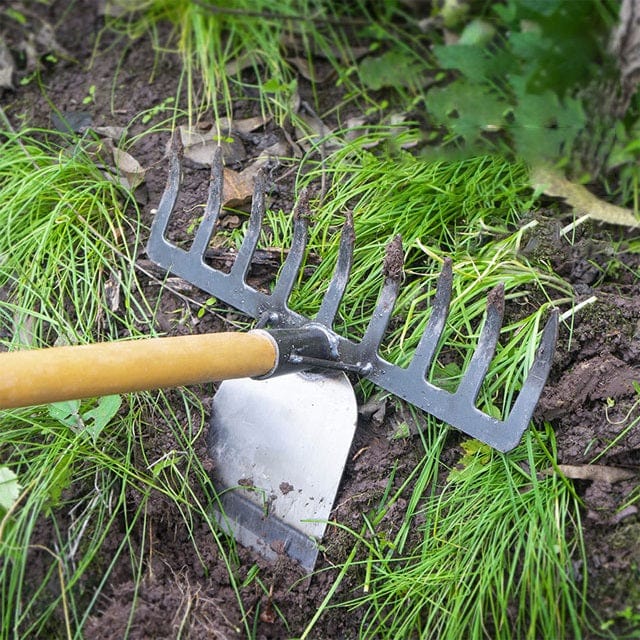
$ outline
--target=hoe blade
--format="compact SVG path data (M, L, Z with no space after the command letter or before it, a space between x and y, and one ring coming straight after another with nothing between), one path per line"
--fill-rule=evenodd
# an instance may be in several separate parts
M218 521L226 532L233 535L241 544L251 547L270 560L283 553L297 561L308 572L313 571L318 553L318 546L327 525L353 439L357 418L357 403L351 384L343 372L333 374L295 373L262 380L247 379L229 380L221 384L213 400L211 426L209 433L209 452L215 464L215 481L220 500L216 507Z

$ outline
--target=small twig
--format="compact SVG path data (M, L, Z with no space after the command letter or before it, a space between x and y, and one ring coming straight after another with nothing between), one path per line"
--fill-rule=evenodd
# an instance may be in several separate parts
M594 295L583 301L574 307L560 315L560 321L565 321L576 314L580 310L587 306L595 303L599 299Z

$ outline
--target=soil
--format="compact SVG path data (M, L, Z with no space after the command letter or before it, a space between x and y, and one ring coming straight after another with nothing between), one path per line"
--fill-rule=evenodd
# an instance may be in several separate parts
M536 211L542 224L524 251L546 260L574 287L580 302L596 295L597 300L576 316L571 333L563 326L550 378L535 418L549 421L556 430L560 465L583 465L596 459L599 465L624 468L636 474L614 482L603 479L573 481L583 501L591 604L605 621L629 607L637 613L640 602L640 522L637 503L621 509L637 486L640 460L640 409L635 385L640 376L640 256L620 252L616 270L610 270L612 241L632 232L588 223L578 228L574 243L558 240L558 215ZM134 44L108 33L97 39L102 24L97 1L83 0L71 4L59 0L32 10L54 28L56 43L35 43L40 56L53 51L59 60L42 66L42 88L35 82L19 84L31 70L17 68L15 88L1 94L3 108L14 125L52 126L51 104L63 112L85 112L92 126L128 126L138 112L161 104L175 94L181 68L178 58L170 53L158 58L145 36ZM154 548L140 587L136 589L128 558L116 564L106 589L83 629L86 638L174 638L186 620L182 638L242 638L236 595L207 528L196 523L190 534L174 523L182 521L174 506L158 495L149 498L147 525L153 530ZM420 446L411 438L389 440L386 422L361 418L333 514L339 522L358 530L363 514L382 497L393 467L398 485L420 457ZM318 607L336 576L327 570L308 580L286 556L271 564L247 549L239 548L240 577L257 564L270 596L252 586L241 591L246 607L260 611L257 638L280 638L298 635ZM147 225L165 187L167 131L143 137L130 152L148 172L137 193ZM158 328L175 333L225 330L225 319L209 313L196 322L177 325L170 320L176 308L195 318L195 307L182 297L167 293L158 314ZM294 167L275 164L268 177L271 206L291 210ZM267 145L290 140L290 133L269 122L258 134L246 136L244 157L234 168L246 167ZM346 616L327 613L315 630L316 637L346 638L358 636L358 611ZM204 201L208 171L186 165L181 211ZM147 431L146 453L160 456L177 446L174 437L162 423ZM321 569L343 559L348 548L339 529L328 530ZM267 253L250 274L257 286L273 277L277 262ZM444 457L454 461L459 455L458 437L453 433ZM208 296L183 283L190 299L202 303ZM115 532L104 544L106 556L121 543ZM253 114L249 103L239 103L237 118ZM24 34L7 35L9 46L18 47ZM41 522L34 539L47 540L49 533ZM138 264L153 272L153 264L141 253ZM148 127L139 121L128 130L132 136ZM177 240L187 221L181 219L172 232ZM32 576L38 576L38 553L33 553ZM335 87L328 82L325 100L330 104ZM388 520L402 519L400 502ZM276 607L285 615L288 629L274 612ZM89 104L83 103L93 85L95 93ZM132 531L133 539L144 540L143 531ZM618 630L632 632L622 619ZM207 396L214 390L208 387L197 391ZM203 440L200 454L208 458ZM150 279L146 283L150 290L157 285ZM198 555L188 536L195 538ZM636 419L635 426L618 437ZM39 23L34 14L31 28Z

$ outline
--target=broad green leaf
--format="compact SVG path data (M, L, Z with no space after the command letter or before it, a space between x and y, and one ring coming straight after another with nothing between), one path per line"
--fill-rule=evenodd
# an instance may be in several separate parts
M432 89L428 95L428 111L439 123L444 124L454 133L460 136L469 144L476 142L483 131L489 131L502 128L504 124L504 115L508 107L507 103L499 96L491 92L483 85L467 82L463 80L458 80L445 87Z
M48 412L50 416L61 423L74 429L82 427L82 421L79 415L80 401L78 400L69 400L50 404L48 407Z
M410 57L398 51L391 50L379 56L368 56L361 61L359 68L360 78L365 86L373 90L377 90L387 87L410 87L420 84L421 75L424 74L424 68L417 64L414 57Z
M464 29L456 46L464 45L479 46L484 46L494 37L496 30L494 26L485 20L477 18L468 23Z
M516 150L521 157L531 162L550 161L570 152L574 141L587 122L581 103L577 100L568 98L561 102L555 93L547 91L542 94L524 96L513 110L514 122L510 130L514 141Z
M121 406L121 396L117 395L111 395L100 398L96 407L83 413L83 417L85 422L85 429L93 439L95 441L103 429L116 414Z
M491 461L492 453L490 446L475 439L465 439L460 444L464 453L456 465L448 475L448 480L452 482L460 481L476 471L480 467L484 467Z
M494 71L495 65L492 57L484 48L472 45L459 44L457 45L436 45L433 49L439 64L445 69L452 69L460 71L464 76L472 80L478 81L491 75Z
M62 493L71 483L73 457L71 453L67 453L62 455L49 474L49 496L53 504L56 505L59 503Z
M12 508L18 499L22 488L18 481L18 477L12 470L5 466L0 466L0 509L9 510Z

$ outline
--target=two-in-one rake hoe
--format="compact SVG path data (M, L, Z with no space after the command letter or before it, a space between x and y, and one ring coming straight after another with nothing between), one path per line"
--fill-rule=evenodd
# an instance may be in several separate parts
M384 280L373 315L359 343L337 334L332 327L349 278L355 237L350 219L345 222L335 270L316 316L312 320L289 309L288 300L302 264L307 236L306 201L302 196L295 212L292 245L271 294L252 289L245 281L259 237L264 209L264 179L257 178L247 233L229 273L216 270L203 260L222 207L223 170L219 153L214 160L205 215L188 250L167 241L165 233L180 189L182 152L178 136L173 137L167 185L155 216L147 248L149 257L162 267L257 320L257 328L252 331L137 340L6 353L1 355L0 409L117 393L224 380L214 398L208 444L213 459L219 523L241 542L272 558L283 551L312 571L352 442L357 418L356 398L345 372L358 375L462 431L503 452L516 446L528 425L549 372L557 336L558 314L554 312L545 326L537 356L507 419L502 421L483 413L474 405L494 352L502 321L504 294L500 287L490 293L478 346L454 394L430 383L426 378L447 318L452 282L451 263L446 261L439 278L428 324L409 366L403 368L385 361L378 350L393 309L402 276L402 249L398 238L388 244L384 267Z

